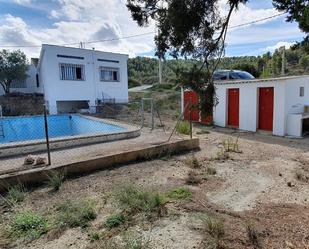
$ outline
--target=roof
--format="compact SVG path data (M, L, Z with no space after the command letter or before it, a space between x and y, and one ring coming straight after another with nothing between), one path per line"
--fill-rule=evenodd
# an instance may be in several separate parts
M105 53L120 55L123 55L128 56L128 54L118 53L111 52L98 50L92 49L80 48L65 46L58 45L48 44L42 44L42 49L48 47L54 47L66 49L76 49L80 50L93 51Z
M288 76L272 78L253 79L247 80L229 80L215 81L215 85L219 85L234 84L246 84L255 83L272 82L276 82L288 80L293 79L306 78L308 77L309 79L309 75L302 75L298 76Z

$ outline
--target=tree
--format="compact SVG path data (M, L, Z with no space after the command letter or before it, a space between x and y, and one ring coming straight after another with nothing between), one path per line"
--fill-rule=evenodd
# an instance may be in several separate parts
M22 52L19 50L11 52L7 50L3 50L1 51L0 52L0 83L3 88L5 93L8 94L10 93L10 88L13 81L24 80L28 77L26 73L27 69L27 62L26 55Z
M127 7L131 13L133 19L141 26L148 26L150 19L154 20L157 24L159 32L155 37L156 47L156 53L159 58L164 58L167 53L176 58L189 58L198 60L189 70L179 70L179 77L182 83L198 93L200 101L200 107L202 111L202 117L212 113L213 107L216 103L216 96L212 76L224 52L224 44L228 26L233 11L237 9L240 3L245 3L249 0L227 0L227 13L220 13L217 5L219 0L127 0Z
M300 66L304 69L309 69L309 55L304 55L300 58L299 62Z
M273 4L275 8L281 11L285 11L288 12L287 21L290 22L295 21L299 23L299 28L305 32L305 33L309 33L309 0L273 0Z

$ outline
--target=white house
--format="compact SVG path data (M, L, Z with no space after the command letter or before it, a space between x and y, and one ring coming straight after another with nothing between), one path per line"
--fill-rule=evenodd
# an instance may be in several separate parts
M39 80L43 87L43 91L46 103L47 103L51 114L74 111L80 109L87 109L93 107L100 101L113 101L116 103L128 103L128 80L127 65L128 55L85 49L43 44L41 50L38 67Z
M220 81L216 83L216 91L219 103L214 110L214 121L216 125L224 127L234 127L243 130L250 131L265 130L271 132L275 135L282 136L290 136L301 137L303 133L309 131L309 110L307 106L309 106L309 76L295 76L291 77L287 77L264 79L258 79L242 81Z

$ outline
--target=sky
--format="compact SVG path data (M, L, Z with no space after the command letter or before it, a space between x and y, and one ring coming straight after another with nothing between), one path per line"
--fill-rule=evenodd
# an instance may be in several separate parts
M40 45L44 43L60 45L65 44L69 46L78 47L80 42L85 42L85 48L128 54L130 57L141 56L153 57L155 49L154 40L155 24L151 23L148 27L139 27L132 19L125 5L126 0L0 0L0 49L20 49L25 52L28 57L39 57ZM227 45L225 56L259 55L268 51L272 52L281 46L290 47L294 42L302 40L304 34L299 29L297 23L285 23L285 16L275 17L280 12L273 8L271 0L252 0L247 4L239 7L232 17L226 41ZM267 17L274 17L274 18L253 24L236 28L232 27ZM219 0L219 6L223 14L226 9L225 0ZM125 37L133 35L139 35L131 38L117 40L117 38ZM86 43L90 41L101 41L110 40L102 42Z

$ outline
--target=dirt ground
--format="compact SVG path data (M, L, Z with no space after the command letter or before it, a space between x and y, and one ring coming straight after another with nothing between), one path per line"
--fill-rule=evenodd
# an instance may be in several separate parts
M80 228L68 229L53 237L48 233L35 241L14 245L14 248L32 248L39 249L63 248L78 249L101 248L106 247L95 247L97 242L91 242L90 231L100 231L104 229L101 225L115 209L112 202L108 201L110 194L120 185L128 183L139 185L144 189L151 189L164 193L176 187L186 186L194 193L191 201L167 201L166 206L166 213L161 217L150 222L134 223L124 229L135 232L148 241L148 248L169 248L178 249L201 248L269 248L304 249L309 248L309 182L298 180L295 173L300 172L305 173L309 166L309 139L292 139L275 137L267 134L242 133L227 129L215 128L207 128L210 134L196 134L200 139L201 150L165 158L135 163L77 178L68 180L64 182L59 192L53 193L48 186L35 189L27 193L25 200L18 208L39 211L54 207L58 203L65 200L74 200L82 198L90 198L95 200L98 215L88 228ZM211 247L211 239L198 216L205 213L223 220L224 232L217 247ZM229 137L238 142L239 152L227 152L227 156L222 156L222 141ZM186 179L189 171L193 171L202 179L200 183L195 185L188 185ZM192 169L187 165L194 155L202 167ZM258 244L254 244L254 240L248 236L248 224L252 225ZM216 175L205 175L205 170L210 167L216 169ZM116 232L110 236L101 239L106 240L111 237L118 238L122 233ZM200 131L199 127L195 127L195 132ZM8 211L1 209L2 214Z

